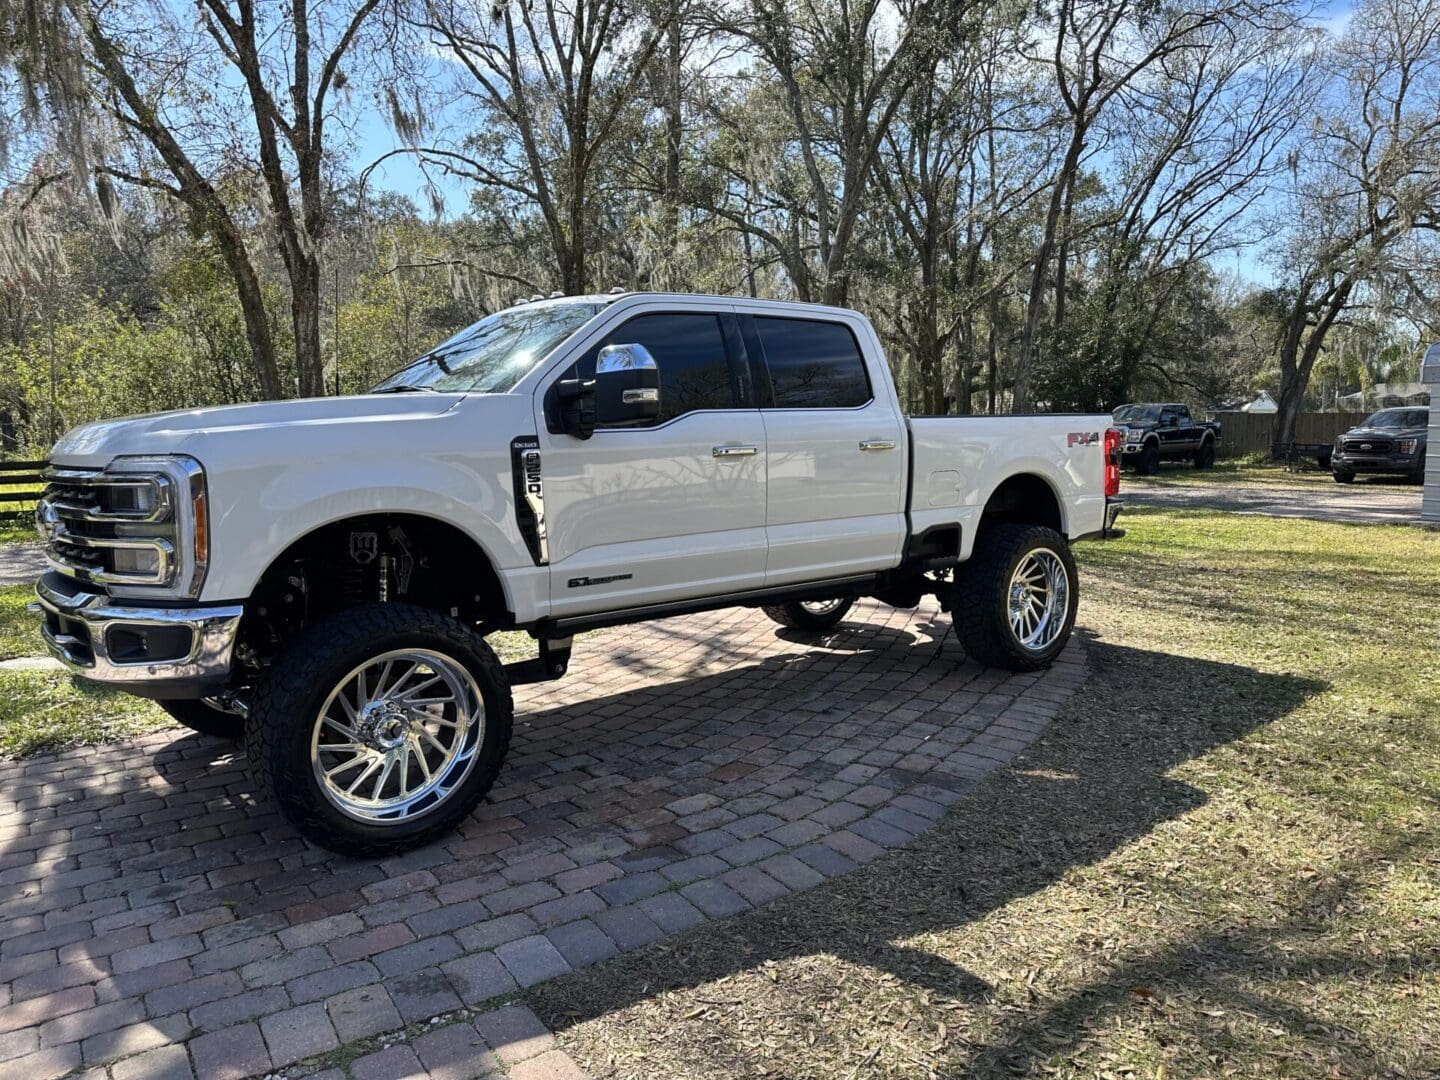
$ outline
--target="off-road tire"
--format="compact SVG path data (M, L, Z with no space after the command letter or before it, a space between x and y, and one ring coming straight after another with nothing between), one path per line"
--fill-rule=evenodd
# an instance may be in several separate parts
M761 611L773 621L787 628L806 633L821 633L831 630L843 620L853 605L853 599L847 599L831 611L821 614L807 610L800 602L795 602L763 607Z
M1356 473L1347 471L1333 471L1332 474L1334 481L1341 484L1350 484L1354 482Z
M1063 650L1073 631L1079 592L1076 565L1065 538L1050 528L1013 524L987 525L977 538L971 559L957 567L952 596L954 627L967 655L982 665L1017 672L1028 672L1043 669ZM1029 552L1045 547L1057 554L1069 578L1066 615L1059 635L1044 648L1036 651L1023 645L1015 635L1009 619L1010 584L1017 567Z
M1417 463L1413 474L1410 479L1413 484L1422 485L1426 482L1426 452L1422 449L1418 457Z
M180 724L198 733L223 739L238 740L243 737L245 721L242 716L217 709L198 699L158 701L158 705Z
M1152 443L1144 446L1137 456L1136 465L1137 472L1142 475L1154 475L1159 472L1161 460L1159 445Z
M1207 439L1202 442L1200 447L1196 452L1194 458L1194 464L1197 469L1205 470L1213 467L1215 460L1215 449L1213 440Z
M513 725L513 700L504 667L480 634L465 623L411 604L374 604L352 608L315 622L294 639L254 691L246 722L246 746L253 773L289 822L310 841L344 855L382 857L414 848L446 833L475 808L494 783L508 749ZM313 725L329 694L353 667L389 650L411 647L435 650L464 665L478 684L486 711L483 740L470 774L435 808L401 824L365 823L344 814L327 799L313 773L310 756Z

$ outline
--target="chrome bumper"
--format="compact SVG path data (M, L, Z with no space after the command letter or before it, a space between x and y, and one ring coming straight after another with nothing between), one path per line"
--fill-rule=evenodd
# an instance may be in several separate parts
M162 698L203 696L224 688L229 678L231 658L243 611L240 605L185 608L128 607L103 594L86 592L61 575L50 573L36 584L37 601L30 609L41 617L41 634L51 654L79 678L146 696Z

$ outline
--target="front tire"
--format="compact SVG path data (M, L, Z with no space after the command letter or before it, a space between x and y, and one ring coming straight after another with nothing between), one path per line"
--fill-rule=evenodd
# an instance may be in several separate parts
M246 722L247 751L254 772L288 821L307 838L331 851L354 856L385 856L419 846L449 831L474 808L494 783L509 745L514 706L503 666L478 632L455 619L408 604L372 604L350 609L317 622L297 637L255 690Z
M245 722L243 716L222 711L198 699L161 700L156 703L173 718L185 727L202 734L224 739L237 740L243 737Z
M1195 454L1194 463L1197 469L1205 470L1213 467L1215 460L1215 449L1213 441L1206 439Z
M832 629L841 622L855 602L850 597L824 600L795 602L763 607L762 611L771 619L782 626L806 633L822 633Z
M1065 537L1046 527L1009 524L988 525L978 537L971 559L958 568L953 597L955 628L968 656L986 666L1017 672L1035 671L1046 667L1062 652L1072 633L1078 602L1078 573Z
M1426 478L1425 452L1423 449L1419 455L1415 469L1411 479L1412 483L1419 485L1424 485Z
M1161 460L1159 446L1153 443L1145 446L1139 453L1136 466L1137 472L1143 475L1154 475L1159 472Z
M1332 472L1333 479L1338 483L1343 484L1352 484L1355 479L1355 472L1337 470Z

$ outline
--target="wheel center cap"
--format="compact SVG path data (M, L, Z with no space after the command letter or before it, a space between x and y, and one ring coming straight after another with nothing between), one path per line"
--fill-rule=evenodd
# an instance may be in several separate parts
M402 743L405 739L407 726L402 718L394 716L387 716L376 726L376 740L384 749L392 749Z
M409 732L409 723L404 711L392 703L384 702L369 706L362 715L362 734L366 743L379 750L391 750L405 742Z

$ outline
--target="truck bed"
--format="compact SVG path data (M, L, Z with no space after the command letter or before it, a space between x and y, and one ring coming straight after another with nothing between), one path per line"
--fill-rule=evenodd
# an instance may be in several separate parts
M1060 506L1061 531L1071 539L1099 532L1104 526L1104 434L1111 422L1107 414L1041 414L985 416L913 417L908 420L911 448L910 528L913 535L956 522L961 526L961 558L969 558L980 514L1003 479L1019 472L1033 473L1049 484Z

